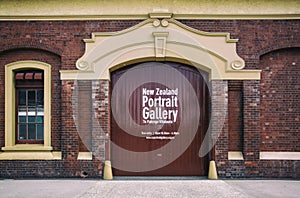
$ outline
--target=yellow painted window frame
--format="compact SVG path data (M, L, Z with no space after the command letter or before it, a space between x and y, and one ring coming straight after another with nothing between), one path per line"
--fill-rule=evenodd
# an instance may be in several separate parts
M52 151L51 140L51 65L42 62L36 61L18 61L6 65L5 68L5 147L1 147L3 151ZM15 121L15 91L14 76L14 72L20 69L39 69L44 71L44 121L44 144L16 144L15 139Z

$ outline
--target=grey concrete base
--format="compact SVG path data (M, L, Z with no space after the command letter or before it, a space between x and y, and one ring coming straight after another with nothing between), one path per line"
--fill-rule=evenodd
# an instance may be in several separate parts
M91 189L90 191L83 195L83 197L100 197L109 197L113 198L122 197L122 198L126 197L130 198L137 197L145 198L172 197L178 197L182 198L187 197L226 197L230 198L234 197L239 198L248 197L247 195L240 192L224 182L225 181L217 180L212 181L208 180L167 180L157 181L159 180L136 181L132 181L113 181L105 183L101 182L96 185L95 188Z
M226 180L224 181L235 189L247 194L252 197L261 198L270 198L268 197L277 198L282 198L287 197L292 198L296 198L300 197L300 181L298 180Z
M62 179L54 180L12 180L0 180L0 197L4 197L9 198L17 197L24 198L22 197L40 198L44 197L55 198L55 197L60 198L67 197L65 198L72 197L79 197L78 195L83 194L88 191L95 186L96 186L99 181L93 180L76 180L68 179L60 180Z
M207 180L207 177L197 176L116 176L115 175L114 180L120 181L133 180L142 180L146 181L157 180Z
M239 198L248 197L299 197L299 193L300 181L290 180L216 180L198 179L191 177L178 179L165 177L163 178L154 177L154 178L145 180L141 179L119 178L119 180L103 181L105 180L92 180L84 179L80 180L72 179L42 180L0 180L0 197L62 197L66 198L71 197L97 197L113 198L120 197L124 198L141 197L151 198L156 197L219 197L230 198L235 197Z

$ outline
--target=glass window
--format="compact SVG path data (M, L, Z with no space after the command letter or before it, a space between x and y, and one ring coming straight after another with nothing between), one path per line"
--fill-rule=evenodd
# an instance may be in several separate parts
M43 80L41 79L37 80L33 79L27 80L29 79L22 79L19 77L16 81L16 94L17 102L16 100L17 109L16 107L17 113L16 111L17 116L16 123L16 143L43 143L44 135L44 97ZM20 76L26 76L26 74L34 74L34 71L21 71L24 75L17 75ZM27 75L30 76L35 76L33 75Z
M43 140L44 115L44 111L43 104L44 106L43 94L43 90L39 89L17 89L18 101L18 119L17 123L18 127L17 126L18 132L19 130L17 140L20 144L22 142L26 143L26 140L36 140L38 141Z

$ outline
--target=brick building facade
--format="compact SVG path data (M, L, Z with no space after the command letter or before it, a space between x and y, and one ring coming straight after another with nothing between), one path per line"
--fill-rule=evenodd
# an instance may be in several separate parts
M176 27L187 27L196 34L203 36L213 33L230 33L230 39L239 39L236 43L236 52L244 62L245 67L236 71L248 70L259 72L259 77L234 77L211 79L208 84L211 90L210 110L211 127L209 132L211 139L217 142L207 156L207 162L215 159L219 176L228 178L261 177L300 178L300 107L299 103L300 87L300 33L299 12L285 15L271 15L252 18L248 16L238 17L230 14L228 18L206 17L181 17L176 14L160 17L146 13L145 17L135 17L124 19L89 18L85 17L55 18L32 15L32 19L27 16L2 14L0 24L0 148L0 177L7 178L40 177L79 177L86 173L90 177L102 177L105 160L110 160L111 116L111 96L112 92L109 78L81 77L75 79L68 76L68 71L78 70L78 60L90 50L88 39L94 39L94 44L98 45L96 36L92 34L113 32L111 36L123 31L125 41L129 28L137 29L148 28L148 19L154 24L157 19L161 21L161 30ZM23 147L8 138L8 133L16 133L16 124L12 124L14 130L8 130L9 120L6 94L15 90L7 86L7 65L26 61L51 65L50 84L51 109L49 113L51 122L50 145L46 145L46 138L41 148L33 149L28 143ZM154 61L161 62L167 61L177 62L166 55L166 59L161 60L157 57L143 57L132 61L135 63ZM289 6L296 4L299 9L299 2L287 1ZM163 26L163 20L168 21L169 27ZM221 133L214 136L219 125ZM225 104L218 104L219 96ZM130 60L123 65L133 65ZM185 63L192 60L178 60ZM119 69L121 64L114 64L119 66L115 70ZM171 29L168 38L172 35ZM224 123L217 122L223 119ZM21 71L26 68L21 66ZM120 48L124 43L120 42Z

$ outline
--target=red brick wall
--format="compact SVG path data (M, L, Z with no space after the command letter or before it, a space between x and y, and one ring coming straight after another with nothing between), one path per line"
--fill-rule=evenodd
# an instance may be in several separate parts
M180 20L185 24L196 29L209 32L229 32L232 38L240 39L237 45L237 52L246 62L246 69L260 69L259 62L260 56L266 53L277 49L293 47L300 47L300 39L299 34L300 24L299 20Z
M244 119L243 118L243 82L241 81L229 81L228 84L228 120L229 125L228 134L229 141L228 142L228 150L231 151L243 151L243 143L244 139L243 134L243 127L244 129L243 123Z
M230 32L232 38L238 38L237 52L246 61L246 69L262 69L262 81L245 81L242 88L237 91L233 82L228 82L228 119L225 124L216 146L216 154L220 176L228 177L299 177L299 161L259 161L259 149L266 151L299 151L299 106L296 101L299 97L299 55L300 39L299 35L300 25L299 20L181 20L182 23L199 30L211 32ZM31 176L48 177L76 177L76 172L84 169L88 171L91 176L98 177L102 168L99 158L105 156L103 134L97 134L101 147L92 149L99 151L102 155L93 161L76 161L79 149L79 140L72 114L72 93L73 81L60 81L58 69L76 69L75 62L83 55L85 48L83 39L90 38L92 32L107 32L123 30L140 22L135 20L104 20L102 21L26 21L22 22L0 21L0 97L0 138L0 146L4 146L4 65L18 60L36 60L52 64L52 144L55 150L61 150L63 154L63 160L53 161L0 161L0 176L7 177L27 177ZM99 123L106 128L104 132L109 134L109 100L98 115ZM243 150L245 161L227 161L227 150ZM100 101L104 101L107 97L109 82L100 82L97 93ZM239 121L242 114L243 124ZM243 135L237 132L243 131ZM276 92L270 94L271 90ZM284 48L288 49L276 51ZM294 61L296 65L291 65Z
M85 131L79 134L77 130L81 130L80 127L78 129L75 122L79 120L74 119L74 114L76 114L73 109L74 102L78 102L78 95L73 95L75 90L79 90L78 84L71 80L63 80L62 83L62 96L61 100L62 106L61 114L62 130L61 128L62 137L61 139L63 160L61 162L64 172L61 173L63 177L77 177L81 171L85 171L89 177L102 177L102 165L103 161L100 161L99 158L95 158L92 160L77 160L78 155L79 151L86 151L86 148L80 150L80 146L85 146L80 144L80 135L85 135ZM85 120L85 121L90 123L90 120ZM90 148L89 152L94 152ZM82 125L86 123L81 122Z
M270 52L261 57L260 68L262 69L261 88L261 95L260 97L261 101L260 116L260 136L261 140L260 145L262 151L300 151L300 48L291 48L289 49L284 49Z
M61 69L76 69L75 64L78 58L82 56L85 50L83 39L90 38L92 32L106 32L119 31L137 24L141 21L132 20L124 21L111 21L105 20L103 21L41 21L19 22L8 21L10 22L1 21L0 26L1 30L0 35L0 52L17 48L33 48L46 50L58 55L61 56Z
M227 112L228 105L227 107L228 101L228 81L219 80L211 81L211 89L213 90L211 94L211 131L213 139L217 140L215 146L215 157L211 160L215 160L218 168L218 174L225 178L228 173L227 169L228 163L228 117Z
M259 148L260 138L259 131L260 133L259 126L259 109L260 103L259 99L260 89L260 81L256 80L257 81L244 81L243 84L244 95L244 99L243 104L244 102L244 149L243 153L244 157L245 172L245 176L250 177L258 177L259 173L258 167L259 155Z
M73 111L77 118L76 123L77 121L77 129L78 133L80 130L79 137L79 151L84 152L86 152L91 151L92 145L91 147L92 141L92 119L93 113L92 108L93 104L92 99L92 82L90 81L77 81L77 92L78 96L77 97L76 112L74 112L75 107L74 109L73 107ZM72 97L73 99L73 104L74 102L74 96Z

